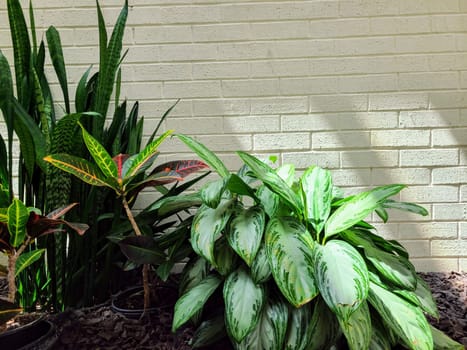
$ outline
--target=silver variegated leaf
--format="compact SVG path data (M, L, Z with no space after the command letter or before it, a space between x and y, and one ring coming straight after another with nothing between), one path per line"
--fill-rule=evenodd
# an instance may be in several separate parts
M231 247L250 267L260 247L262 241L265 225L265 213L262 207L258 206L254 206L238 212L230 223L228 232L227 233L227 238Z
M358 194L347 201L343 200L343 204L331 215L325 225L325 236L328 237L338 233L356 224L367 217L370 213L378 207L382 201L400 192L405 186L403 185L390 185L386 186L377 187L369 191Z
M292 308L289 313L289 322L286 339L284 347L285 350L303 350L307 349L311 339L311 333L310 324L313 316L313 312L311 302L298 308Z
M199 208L193 220L193 223L191 227L191 242L193 249L197 254L202 256L213 265L215 265L214 248L215 242L220 236L222 231L226 225L232 212L231 208L232 204L232 200L222 200L218 207L214 209L204 205Z
M202 322L193 335L192 348L198 348L210 345L223 338L227 336L225 328L224 320L224 316L225 315L221 314Z
M200 196L204 204L210 207L215 209L219 204L224 193L226 186L228 178L221 178L221 179L214 181L209 182L202 187L200 191Z
M265 245L263 244L258 251L254 260L251 266L251 274L253 279L257 284L266 282L270 278L271 274L271 270L268 259Z
M217 288L222 281L220 278L214 275L209 275L197 285L189 290L179 298L175 305L173 322L172 325L172 330L175 332L179 327L185 323L196 313L202 308L208 299Z
M418 306L425 312L435 318L439 318L439 314L436 303L433 298L430 290L428 286L423 279L417 276L417 286L415 291L403 290L393 290L393 292L403 297L407 300Z
M333 240L324 245L316 245L314 259L314 274L321 294L326 303L333 312L343 321L347 321L352 313L357 310L367 297L369 285L369 279L368 270L365 262L359 252L352 246L345 241Z
M450 338L445 334L439 330L434 327L430 325L434 342L434 349L439 350L461 350L465 349L463 345L455 341Z
M386 325L390 327L394 332L403 342L409 348L415 350L433 350L433 339L430 327L422 311L417 307L413 305L396 295L372 282L370 282L370 288L368 298L370 304L374 307L381 317Z
M310 167L302 176L300 181L302 193L304 200L305 212L306 218L312 225L317 233L319 234L323 228L331 210L331 206L333 185L330 171L317 167Z
M295 171L295 166L292 164L285 164L276 169L276 172L279 176L281 178L290 186L294 183Z
M228 243L224 236L215 242L215 268L222 276L226 276L232 272L236 267L238 259L237 255L235 253Z
M313 267L313 251L314 243L305 227L295 218L290 217L272 218L269 223L266 229L266 249L270 267L275 281L285 298L293 305L298 307L312 300L318 293L318 289L315 281Z
M314 306L312 319L309 326L310 328L310 340L306 350L321 350L330 348L341 337L342 333L337 319L333 312L329 309L324 301L321 297L317 297Z
M280 200L279 196L277 195L268 188L263 185L258 188L256 195L258 198L266 213L269 217L273 217L277 212L279 208Z
M239 343L256 327L261 316L263 306L265 302L265 291L263 285L256 285L251 277L245 269L240 268L230 274L225 281L223 291L225 306L225 315L226 327L229 334L235 342Z
M338 318L341 328L347 340L348 345L351 350L355 350L368 349L371 340L372 334L372 325L371 320L370 313L367 302L365 301L355 310L347 320L342 320L339 316Z

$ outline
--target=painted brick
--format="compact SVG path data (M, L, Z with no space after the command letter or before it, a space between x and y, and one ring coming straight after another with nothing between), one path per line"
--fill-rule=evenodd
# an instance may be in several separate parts
M346 132L318 132L312 134L312 148L317 150L321 149L325 149L360 148L366 148L370 146L370 133L363 131L350 131Z
M177 61L189 61L187 62L206 60L213 60L218 59L219 55L217 44L213 43L204 43L198 44L166 44L158 45L157 47L160 53L160 61L165 62L171 63Z
M459 11L459 2L455 0L448 0L441 2L434 0L415 0L409 1L399 0L399 13L402 14L441 13L454 13Z
M461 199L460 197L461 202L467 202L467 185L464 185L460 186L460 195Z
M428 111L425 110L421 111L401 111L399 119L401 128L425 128L448 127L467 126L467 112L465 116L460 114L459 110L446 110Z
M450 146L463 145L467 145L467 128L458 128L454 129L445 129L433 130L432 132L433 146Z
M433 240L431 243L431 250L433 256L449 256L453 257L460 256L466 256L467 252L467 240Z
M298 168L304 169L310 166L315 165L325 168L331 169L335 169L339 168L339 152L327 151L314 151L310 152L304 152L296 153L288 152L282 153L282 164L290 163L294 164Z
M414 53L437 52L456 51L456 36L449 34L426 34L428 35L406 36L397 36L395 39L395 50L400 53Z
M356 130L360 129L364 130L368 129L391 128L397 127L398 116L397 112L378 112L374 113L358 112L353 113L334 113L282 116L282 131L292 131L309 130L313 131L336 130Z
M460 160L459 164L465 166L467 165L467 149L463 148L461 148L460 151Z
M288 98L283 97L279 98L259 99L251 99L251 113L255 115L268 114L297 113L303 113L308 111L308 98L304 97L294 97Z
M430 92L429 96L430 102L430 109L442 109L463 108L467 108L467 97L465 93L454 91L448 92Z
M250 114L250 101L243 99L217 99L211 100L197 100L193 101L193 109L195 115L215 116L222 115L246 115Z
M430 239L453 239L457 238L457 223L453 222L429 222L425 223L403 223L399 224L399 238L406 239Z
M217 134L222 133L223 127L223 120L221 117L205 118L207 117L199 118L194 117L192 118L168 118L166 121L166 125L167 129L172 129L180 133L201 135L199 134Z
M400 150L400 165L404 167L431 166L453 166L459 164L459 153L457 149L430 149L426 150Z
M393 91L398 90L397 75L393 74L372 74L374 75L359 76L361 75L353 76L347 76L339 77L339 91L345 93L368 92Z
M276 132L280 132L280 120L279 116L248 116L244 117L240 116L233 117L224 117L224 133L253 133Z
M422 272L438 272L457 271L459 268L459 259L455 258L435 258L432 257L428 258L416 258L412 259L412 262L417 271Z
M370 19L370 28L372 34L383 35L407 34L424 33L431 33L431 16L411 16L397 17L393 17L378 17Z
M352 17L357 16L375 16L390 15L394 15L398 14L398 8L392 2L388 2L383 0L344 0L340 2L340 6L339 10L341 15Z
M223 96L228 97L237 97L260 96L275 96L279 95L279 80L275 79L263 79L259 80L226 80L222 81L222 92Z
M459 237L464 240L467 239L467 223L463 222L462 221L459 225Z
M431 175L430 170L425 168L397 168L391 169L384 168L380 169L372 169L372 181L374 185L382 185L392 183L399 183L415 185L418 184L418 185L429 184Z
M249 62L211 62L209 63L197 63L192 65L193 77L195 79L214 79L237 78L246 78L250 76L249 67Z
M467 69L467 64L466 60L467 54L461 52L453 53L443 53L431 54L427 56L429 65L429 70L434 71L457 70L463 70Z
M368 98L366 95L356 94L349 94L347 95L318 95L310 96L310 112L322 112L324 111L329 112L367 111L368 107Z
M229 41L240 41L249 39L250 35L249 30L249 24L245 23L233 24L216 24L212 25L192 26L193 36L193 40L196 42L206 42Z
M432 24L432 28L434 32L465 32L467 29L467 23L466 25L467 18L466 14L447 14L443 15L436 15L431 17Z
M427 130L376 130L371 132L371 145L377 147L410 147L429 146L430 142L430 132Z
M442 72L430 73L424 72L426 73L403 73L399 74L399 88L406 91L413 90L428 90L451 89L457 89L459 86L459 73L455 72Z
M257 40L265 40L269 39L273 40L284 39L291 39L306 38L310 37L310 33L309 22L305 21L288 21L284 22L274 22L250 23L250 27L251 35ZM313 31L313 28L310 30Z
M310 78L285 78L280 80L280 89L281 95L304 95L324 93L338 93L338 77L312 77Z
M401 192L401 199L402 201L418 203L427 203L440 202L444 203L451 202L458 202L459 198L457 186L441 186L411 186Z
M430 255L430 242L428 241L414 240L415 241L401 240L400 242L407 250L408 251L411 258L429 257Z
M455 204L446 203L444 204L437 204L433 205L433 219L436 220L448 221L459 220L459 221L467 219L467 205L459 203Z
M309 75L310 70L309 67L309 60L307 59L272 60L271 59L266 61L261 60L257 61L252 61L248 64L250 64L251 77L301 77Z
M163 87L163 98L181 98L188 97L186 98L201 97L217 97L221 95L221 85L219 81L191 81L187 82L164 82Z
M335 55L335 41L327 39L315 39L311 40L291 40L274 42L273 45L269 45L268 50L268 55L279 58L297 58L319 56L331 56Z
M396 167L398 164L398 157L399 159L398 151L342 151L341 154L341 166L344 168L370 168L375 167L379 168L384 167Z
M428 94L424 93L387 93L383 94L371 94L369 97L369 110L402 110L425 109L428 107Z
M283 133L281 134L258 134L253 136L254 149L259 151L268 150L310 150L310 133Z
M140 64L132 66L133 70L133 79L137 81L156 81L179 80L190 80L192 77L192 68L190 63L170 64Z
M191 26L187 25L180 25L176 26L159 26L155 28L153 26L143 27L134 27L134 42L137 44L170 43L190 43L193 39L192 34L192 30Z
M395 44L397 39L395 39L392 37L367 37L363 38L336 39L334 42L335 46L335 54L347 56L352 55L368 55L387 54L392 53L396 50Z
M437 168L433 169L432 175L434 184L452 184L467 183L467 167L445 167L441 168Z
M320 38L334 38L356 36L368 35L370 32L370 24L368 19L359 19L340 18L342 19L320 20L315 20L310 22L309 31L311 37Z
M371 174L370 170L366 169L350 169L340 170L341 169L332 171L332 177L334 185L341 187L350 186L354 187L355 186L367 186L371 184Z
M467 272L467 259L461 259L463 258L459 259L459 271L466 272ZM448 271L447 269L446 271Z
M399 223L394 223L390 222L386 223L378 222L372 222L371 224L374 226L378 235L386 239L394 239L398 240L400 238L399 235Z

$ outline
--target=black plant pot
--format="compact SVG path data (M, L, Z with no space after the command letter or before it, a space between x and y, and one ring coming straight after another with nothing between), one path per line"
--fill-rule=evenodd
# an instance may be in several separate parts
M0 335L0 349L17 350L44 350L51 349L57 340L56 331L54 324L41 318L26 325L10 330L6 331Z
M144 294L142 285L136 287L132 287L116 294L112 297L111 304L111 310L117 313L119 313L130 319L139 319L142 315L144 311L143 304ZM161 285L156 287L150 287L152 288L156 288L156 292L158 296L159 300L156 305L152 299L151 307L146 310L146 314L156 314L163 310L167 310L173 307L178 295L177 291L174 287Z

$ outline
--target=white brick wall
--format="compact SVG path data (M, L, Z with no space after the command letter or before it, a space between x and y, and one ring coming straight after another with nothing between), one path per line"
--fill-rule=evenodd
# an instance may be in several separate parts
M467 227L465 223L467 202L467 0L333 0L312 1L272 0L129 0L130 12L124 46L130 50L123 66L124 94L131 100L141 100L140 107L148 121L155 123L162 113L177 97L182 99L165 126L196 137L217 152L232 168L240 164L233 154L238 148L263 155L276 154L282 162L293 162L300 168L315 164L333 169L335 182L351 193L369 186L398 182L410 185L400 198L424 204L431 214L426 218L392 212L393 223L384 225L374 218L383 235L401 240L411 252L418 270L467 270ZM40 32L51 23L60 30L71 79L75 82L88 65L98 63L95 1L91 0L35 0L36 20ZM3 0L0 4L0 48L8 57L12 55L5 4ZM99 0L109 26L115 19L124 0ZM163 147L167 159L189 156L186 148L178 142L171 141ZM151 134L152 125L145 125L145 134Z

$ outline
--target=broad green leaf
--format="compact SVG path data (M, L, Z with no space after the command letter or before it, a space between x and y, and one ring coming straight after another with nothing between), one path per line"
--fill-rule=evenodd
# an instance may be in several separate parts
M331 206L333 185L330 171L317 167L311 167L303 174L300 181L302 193L304 200L306 218L312 225L317 233L319 234L323 228L325 223L329 216L331 210Z
M217 208L213 209L203 205L199 208L193 220L191 231L191 243L194 251L198 254L202 256L212 264L215 265L214 248L215 241L220 237L222 231L226 225L229 218L232 212L231 205L232 207L232 200L223 200Z
M461 350L465 349L463 345L455 341L450 338L445 334L439 330L434 327L430 325L434 343L434 349L439 350Z
M265 291L263 285L256 285L249 274L243 268L239 268L228 276L224 284L223 293L225 305L225 313L226 327L229 334L236 342L240 343L257 325L262 313L262 309L265 301Z
M424 315L420 309L394 294L370 281L370 287L368 299L370 303L380 315L384 321L386 325L390 327L404 343L409 348L415 350L433 350L433 341L431 329Z
M312 310L312 318L309 324L310 340L306 350L321 350L330 348L341 336L342 332L338 321L333 312L329 309L324 301L321 297L317 297Z
M313 267L313 250L315 245L306 229L297 219L291 217L275 218L271 219L266 229L266 238L265 238L267 254L273 277L282 293L291 304L298 307L307 303L315 297L319 292L316 285Z
M358 194L338 208L329 218L325 225L325 236L328 237L349 228L362 220L366 217L381 204L381 202L398 193L406 186L403 185L389 185L375 188L369 191Z
M190 289L197 285L206 277L209 270L208 263L203 257L199 257L194 260L191 260L185 267L182 273L179 285L179 290L180 294L183 294Z
M194 193L192 194L182 194L175 196L170 196L163 199L158 200L149 206L145 208L145 212L153 210L157 210L157 214L161 217L167 216L171 213L177 213L181 211L189 209L193 207L197 207L201 205L202 201L198 193Z
M18 276L21 271L22 271L36 261L39 260L42 255L45 251L45 249L38 249L32 251L26 252L20 255L17 260L16 263L16 267L15 276Z
M261 206L254 206L236 213L235 217L231 220L227 234L227 238L231 246L238 255L246 262L248 266L251 266L260 247L262 241L265 224L265 213Z
M106 178L111 178L109 177L118 178L118 170L116 165L112 158L105 148L90 134L87 131L80 123L79 125L81 126L83 138L88 150L95 162Z
M425 312L431 316L438 319L439 315L438 309L435 301L434 300L429 287L422 278L417 275L417 286L415 291L403 290L394 290L393 292L401 296L410 301L414 304L418 306Z
M310 325L313 315L313 311L310 302L298 308L291 308L289 314L289 320L285 343L284 348L286 350L306 350L311 340L311 332Z
M220 313L220 315L202 322L200 326L196 330L193 335L192 346L194 349L207 346L212 344L221 339L227 336L226 329L225 331L224 315Z
M75 176L81 180L91 185L96 186L106 186L114 189L111 183L105 180L100 170L93 164L89 162L84 159L76 157L66 154L54 154L48 156L44 158L44 161L51 163L54 166Z
M208 299L217 288L222 281L220 278L214 275L209 275L194 287L183 294L175 304L173 321L172 326L172 331L175 332L179 327L185 323L197 312L202 308Z
M148 236L129 236L120 241L119 244L121 250L126 257L131 261L137 264L160 264L166 261L166 257L163 251L157 245L153 238Z
M271 274L271 270L268 259L265 244L264 246L264 242L260 247L251 265L251 269L250 273L251 273L253 279L257 284L266 282L270 278Z
M15 198L8 208L7 214L8 216L8 221L7 225L10 236L10 244L16 248L20 246L25 240L27 232L26 231L26 226L28 221L29 215L29 211L27 207L20 200Z
M131 163L129 163L129 167L127 169L122 175L123 177L128 178L135 176L142 171L147 168L151 161L157 153L160 145L173 131L169 130L167 131L145 147L142 151L138 153L135 157L131 158ZM129 158L126 162L130 162Z
M200 196L204 204L210 207L215 209L219 204L224 193L227 181L227 178L222 178L215 181L211 181L205 184L200 190Z
M303 205L300 197L296 195L290 187L273 169L257 158L244 152L238 151L237 153L242 160L249 166L254 175L275 193L281 197L288 205L298 213L303 213Z
M365 262L359 252L347 242L338 240L333 240L324 245L316 245L314 252L314 270L315 278L320 292L327 305L338 316L340 320L346 322L365 300L368 294L369 278L367 267Z
M423 207L413 203L401 202L396 201L392 200L387 200L382 203L382 206L385 208L392 209L396 209L410 212L424 216L426 216L429 214L427 210Z
M338 318L342 330L347 340L348 345L351 350L355 350L368 349L369 347L372 335L372 325L371 320L370 313L367 302L365 300L352 314L348 319L349 320L344 320L339 317Z
M203 160L214 170L223 178L229 177L230 173L222 161L211 151L205 146L191 137L181 134L176 134L176 136L183 142Z
M288 308L287 304L278 298L273 298L269 297L263 308L259 322L253 331L248 334L240 344L236 344L236 350L245 349L243 350L256 349L271 350L282 349L285 339L288 323Z
M228 179L226 187L229 190L233 193L240 195L244 195L248 196L252 198L256 201L260 201L259 200L256 196L254 190L239 176L235 174L230 174L229 178Z
M46 32L46 37L48 45L50 56L58 79L63 93L66 113L69 114L70 112L70 103L69 98L67 78L64 59L63 53L62 46L59 33L54 26L50 26Z
M226 276L232 272L236 268L238 259L237 260L237 256L226 240L225 235L215 242L215 247L214 251L215 259L215 267L221 276Z

